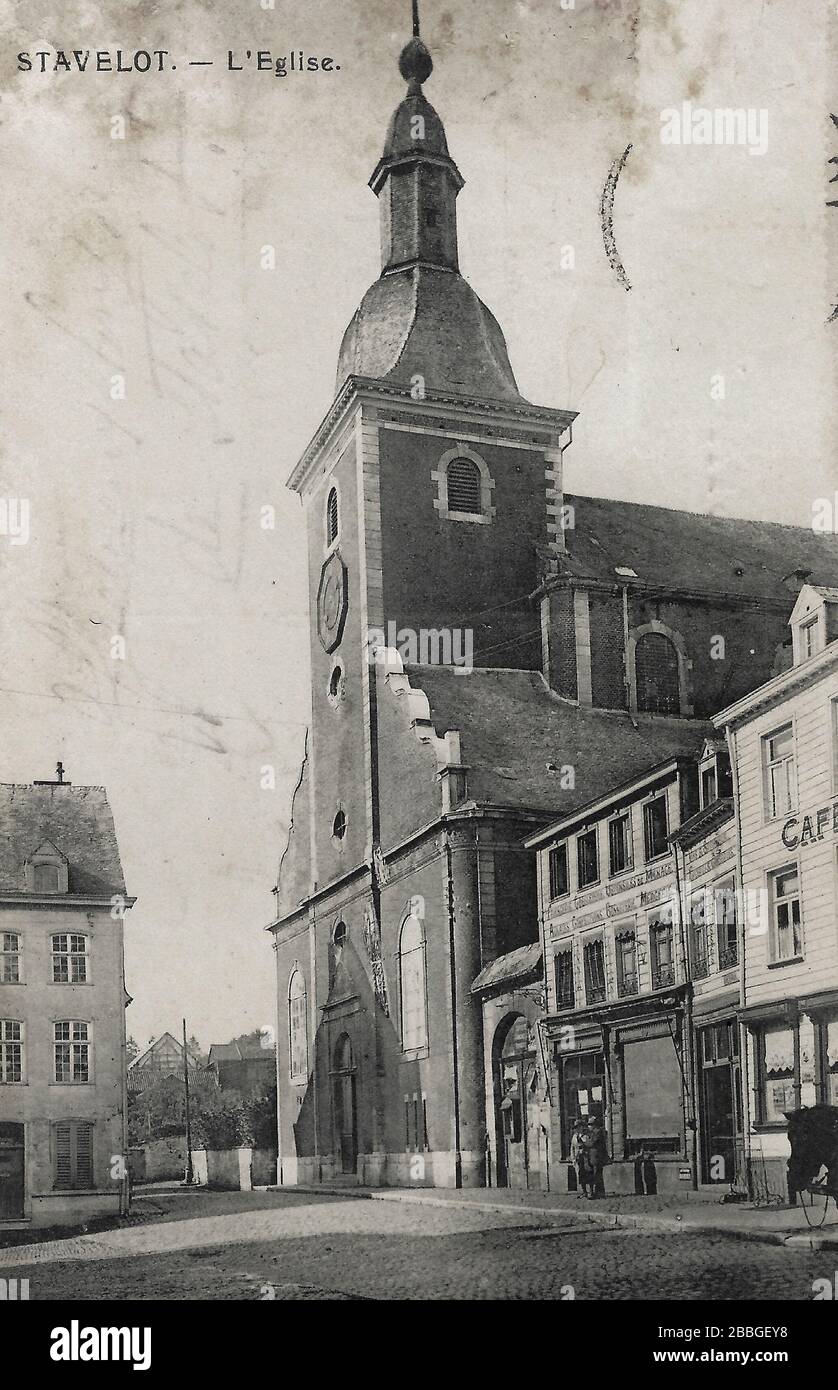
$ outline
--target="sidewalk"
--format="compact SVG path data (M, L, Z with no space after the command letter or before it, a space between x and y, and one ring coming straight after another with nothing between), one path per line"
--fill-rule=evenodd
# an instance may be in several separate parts
M757 1207L749 1203L721 1203L714 1195L701 1193L662 1195L655 1197L616 1195L590 1202L574 1194L546 1193L527 1190L473 1188L469 1189L374 1188L313 1186L268 1189L273 1191L322 1192L353 1198L366 1197L375 1200L501 1212L517 1210L528 1217L535 1215L552 1217L571 1216L577 1221L619 1228L699 1234L719 1234L738 1239L807 1248L838 1247L838 1210L831 1200L823 1226L816 1228L823 1213L823 1200L808 1208Z

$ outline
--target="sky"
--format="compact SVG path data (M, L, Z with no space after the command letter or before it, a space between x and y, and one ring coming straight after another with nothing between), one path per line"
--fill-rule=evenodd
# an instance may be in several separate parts
M59 757L72 781L107 786L133 909L125 921L129 1032L141 1043L186 1019L203 1046L273 1022L272 889L285 838L307 721L309 637L301 502L283 484L331 401L340 336L379 268L378 207L366 183L380 155L388 118L405 91L395 61L411 30L409 0L77 0L1 2L3 323L5 407L0 425L0 498L28 499L31 531L25 546L0 536L0 781L51 777ZM521 392L533 402L580 411L565 461L568 490L808 525L817 499L837 497L834 357L838 210L825 207L838 134L828 115L838 16L817 0L577 0L571 9L557 0L422 0L422 32L436 63L425 93L440 113L466 186L459 199L461 269L502 323ZM766 147L662 144L661 111L751 108ZM18 71L17 53L60 50L167 49L166 72ZM276 76L240 59L246 49L333 57L334 71ZM605 255L599 207L607 175L630 145L614 196L613 228L628 290ZM228 49L246 70L227 71Z

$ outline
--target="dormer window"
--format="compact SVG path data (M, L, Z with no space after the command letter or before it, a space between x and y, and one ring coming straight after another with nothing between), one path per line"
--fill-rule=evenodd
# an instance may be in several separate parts
M44 895L68 893L68 866L66 858L58 848L49 841L45 841L38 848L24 866L24 886L27 891Z
M59 868L57 864L45 862L37 863L33 866L34 886L36 892L57 893L61 888Z
M789 620L792 634L793 664L797 665L814 657L824 649L827 644L838 638L838 589L804 584L801 589Z
M471 449L462 446L448 451L441 457L438 467L430 474L439 492L434 502L434 507L441 519L482 524L489 524L496 513L492 503L492 493L495 485L485 461Z
M732 797L732 779L729 755L726 745L708 740L703 749L699 764L700 807L703 809L719 799L726 799Z

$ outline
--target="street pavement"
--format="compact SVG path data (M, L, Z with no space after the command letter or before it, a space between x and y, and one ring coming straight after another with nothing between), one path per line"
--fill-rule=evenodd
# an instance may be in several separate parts
M29 1299L218 1300L358 1299L747 1300L812 1301L818 1281L834 1280L836 1259L832 1250L740 1241L722 1231L656 1230L589 1222L584 1214L561 1209L524 1211L517 1202L502 1210L464 1201L422 1193L423 1200L370 1200L363 1196L281 1191L226 1193L176 1191L139 1196L129 1225L95 1234L0 1249L0 1272L4 1278L29 1279Z

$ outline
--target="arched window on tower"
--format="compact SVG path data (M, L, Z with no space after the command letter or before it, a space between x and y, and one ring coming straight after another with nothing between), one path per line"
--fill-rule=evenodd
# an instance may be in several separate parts
M425 945L421 921L412 913L403 922L399 944L400 1005L402 1048L406 1051L427 1047L427 1017L425 975Z
M328 495L326 513L326 532L327 546L331 546L338 537L339 525L339 509L337 489L332 487Z
M481 476L477 465L469 458L459 457L452 460L447 469L447 491L449 511L467 514L479 514L481 510Z
M294 969L289 984L289 1044L290 1064L289 1071L291 1080L301 1081L306 1079L308 1070L307 1026L307 993L304 977L299 969Z
M431 477L438 487L438 493L433 505L442 520L487 524L491 523L496 511L492 504L492 494L495 485L485 461L470 448L459 446L449 450L442 456L436 469L432 470Z
M674 642L664 634L657 632L647 632L638 639L634 653L635 667L636 699L638 711L659 714L678 715L681 711L681 701L679 655Z

